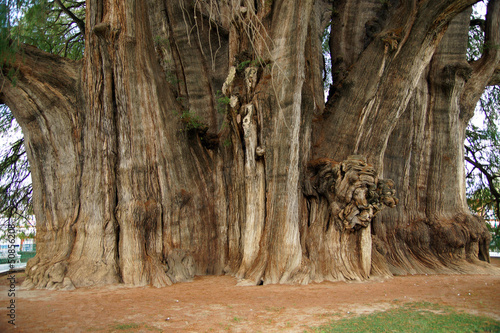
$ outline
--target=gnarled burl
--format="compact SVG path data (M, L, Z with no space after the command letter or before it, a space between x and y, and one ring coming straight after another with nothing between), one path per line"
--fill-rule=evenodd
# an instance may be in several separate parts
M331 219L338 230L357 230L368 227L373 217L385 207L394 207L398 204L398 200L395 196L394 182L390 180L379 179L376 171L373 166L367 163L364 156L354 155L342 162L338 162L325 158L311 161L308 166L309 179L306 178L305 195L317 197L321 196L327 199Z

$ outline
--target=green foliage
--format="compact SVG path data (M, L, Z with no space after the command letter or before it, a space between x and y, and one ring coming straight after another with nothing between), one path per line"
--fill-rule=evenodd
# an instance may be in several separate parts
M8 108L8 107L4 105L0 105L0 135L5 135L7 131L16 130L18 127L17 123L15 120L12 114Z
M332 83L332 68L330 48L330 41L331 25L331 21L323 32L321 39L322 45L322 52L324 61L323 76L323 87L325 91L329 89L329 87Z
M26 156L23 139L19 139L11 145L10 149L6 150L1 156L0 169L0 215L4 217L15 219L24 219L29 220L29 217L32 213L32 202L31 204L32 189L29 166Z
M477 114L483 118L482 125L476 121L469 125L466 131L465 152L467 175L467 194L469 206L472 210L487 219L495 219L500 220L500 157L498 153L500 149L499 115L497 110L500 110L500 87L494 86L488 88L485 93L481 98L476 110Z
M155 46L160 47L165 47L168 49L170 49L170 44L169 39L158 35L154 37L154 40Z
M354 318L343 319L335 321L330 324L316 328L314 331L323 333L344 332L498 332L500 329L500 322L490 318L475 316L469 314L457 312L451 308L427 303L408 303L399 308L390 310L385 312L379 312L368 315L359 316Z
M489 224L487 224L487 227L492 237L492 239L490 243L490 250L497 252L500 252L500 225L497 225L497 227L494 227Z
M176 86L182 80L179 80L173 72L169 70L168 70L165 72L166 76L167 83L168 82L174 86Z
M498 153L500 149L499 117L498 110L500 110L500 86L487 87L478 104L475 111L476 115L466 131L465 151L466 169L467 202L471 210L487 220L500 220L500 157ZM484 13L480 13L479 6L485 6L482 2L474 6L471 18L467 55L468 61L475 61L481 58L487 46L485 46ZM499 228L493 228L487 223L493 237L489 249L500 251Z
M484 119L482 125L474 124L470 124L466 131L465 151L466 167L467 174L466 178L467 184L467 199L470 209L487 220L495 220L500 221L500 157L498 153L500 149L499 117L498 112L500 108L500 87L496 86L486 90L479 103L477 112L483 115ZM493 228L487 222L493 237L490 249L496 251L500 251L500 232L499 227Z
M174 111L179 117L184 125L184 129L189 133L194 133L196 132L205 130L207 126L203 123L200 117L190 110L185 110L180 114Z
M242 71L250 65L251 61L252 60L245 60L238 64L236 68L238 72L241 72Z
M266 64L266 62L261 58L257 58L259 59L250 60L246 60L242 61L236 65L236 68L237 72L243 72L247 67L260 66L265 66Z
M85 1L64 0L60 0L62 7L56 1L40 0L7 0L4 4L0 6L0 22L2 31L0 34L0 54L16 52L14 51L19 43L24 43L32 45L44 51L73 59L79 59L83 57L84 43L84 31L81 31L78 22L83 24L85 13ZM2 58L7 57L3 54ZM72 17L67 13L71 13Z
M24 147L24 140L20 134L20 130L11 113L5 106L0 106L0 140L7 143L0 151L0 215L4 224L8 222L15 224L18 238L32 238L35 236L25 232L31 226L31 215L33 214L32 201L32 188L29 165ZM6 225L0 225L0 228L5 228Z
M10 34L10 14L11 10L9 2L2 2L0 5L0 70L6 64L11 63L14 59L15 51L11 46L12 42L9 38Z
M230 103L230 98L222 93L222 91L218 90L216 93L215 100L216 98L216 106L218 113L223 114L225 114L227 111L227 107Z
M477 7L473 6L473 11L471 15L471 26L469 30L469 34L467 54L467 60L472 61L479 59L483 53L484 49L484 41L485 37L484 32L484 18L480 12L479 14Z

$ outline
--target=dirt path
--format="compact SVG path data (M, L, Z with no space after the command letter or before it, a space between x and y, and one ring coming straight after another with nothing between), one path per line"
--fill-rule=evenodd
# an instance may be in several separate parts
M223 276L197 277L193 283L183 283L164 288L133 288L117 285L98 288L83 288L72 291L61 292L41 290L23 291L16 290L15 300L16 308L15 328L8 323L8 276L2 276L0 283L0 332L124 332L128 331L152 332L304 332L308 327L322 324L334 319L396 307L404 302L424 301L446 305L475 314L487 315L500 321L500 275L421 275L394 278L386 280L351 283L342 282L313 284L304 286L273 285L249 287L237 287L235 278ZM16 273L18 284L22 279L23 273Z

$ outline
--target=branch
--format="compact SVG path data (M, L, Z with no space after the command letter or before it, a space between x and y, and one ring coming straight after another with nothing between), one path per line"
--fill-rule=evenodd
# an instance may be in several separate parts
M464 87L460 102L461 107L464 112L471 112L475 107L486 86L490 84L492 77L494 77L500 65L500 49L496 46L500 45L500 0L490 0L487 7L485 27L485 49L481 58L472 64L473 71L471 76Z
M65 57L67 56L67 52L69 48L70 43L77 38L81 36L84 36L84 34L80 32L81 33L76 34L70 38L66 41L64 49L64 53L63 56Z
M494 202L496 214L499 219L500 217L500 193L496 188L494 182L494 180L499 176L495 176L490 173L483 165L476 160L474 160L467 156L465 156L465 160L468 162L480 171L486 178L488 183L488 187L492 196L494 197Z
M489 86L498 85L500 85L500 64L495 70L493 74L488 83Z
M474 19L470 21L470 25L471 27L475 26L479 26L483 32L484 30L485 32L486 25L486 21L483 19Z
M82 33L85 33L85 25L84 21L80 19L72 12L66 7L64 6L60 0L55 0L55 1L59 6L77 25Z
M0 83L2 100L10 109L18 122L30 123L33 119L37 119L40 112L62 110L66 108L70 110L75 108L70 104L76 104L79 91L77 87L80 81L80 73L82 62L75 61L45 52L33 46L22 44L18 44L12 62L5 63L0 72ZM14 72L14 75L9 75L9 72Z

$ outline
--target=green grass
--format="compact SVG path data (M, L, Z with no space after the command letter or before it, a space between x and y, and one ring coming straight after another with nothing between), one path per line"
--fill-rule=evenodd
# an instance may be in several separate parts
M111 327L108 331L111 332L124 332L153 331L151 332L158 331L162 331L161 329L141 323L131 323L127 324L116 324Z
M113 328L116 330L126 330L137 329L141 326L140 324L132 323L130 324L119 324L114 326Z
M429 303L409 303L397 308L382 312L334 321L327 325L312 329L313 332L329 333L336 332L458 332L500 332L500 321L496 321L490 318L471 315L466 313L458 312L450 307L446 307Z

